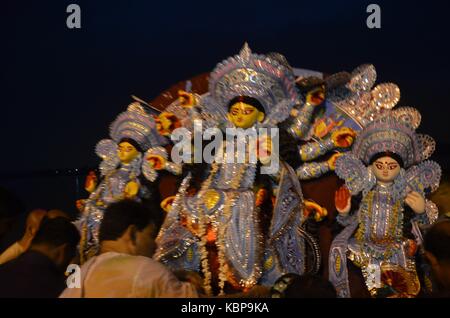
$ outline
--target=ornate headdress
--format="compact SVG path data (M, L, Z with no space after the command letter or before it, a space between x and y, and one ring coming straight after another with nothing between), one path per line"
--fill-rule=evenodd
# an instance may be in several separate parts
M246 42L239 54L229 58L219 63L210 75L209 82L209 92L216 105L226 112L228 103L236 96L248 96L257 99L262 105L265 111L266 118L265 122L275 124L287 118L293 105L297 103L299 97L295 83L295 79L292 70L285 61L278 57L262 55L252 53Z
M407 122L405 122L394 116L386 116L372 122L364 129L361 132L356 139L352 151L355 156L360 159L366 164L369 164L370 159L378 153L389 152L393 153L401 157L406 168L429 158L434 150L435 145L433 139L428 136L416 134L413 127Z
M127 111L120 114L110 126L110 137L118 144L122 139L127 138L131 139L137 143L144 152L152 147L158 146L165 143L166 139L161 136L157 133L155 120L151 115L147 113L141 104L134 102L128 106Z
M367 125L358 135L351 151L345 154L337 159L335 172L341 179L345 180L347 188L354 194L363 191L368 192L376 183L375 177L366 166L370 163L371 158L379 153L393 153L399 156L403 161L406 172L398 184L399 188L393 190L398 194L403 195L405 188L402 184L405 183L408 188L421 193L428 187L434 192L439 185L441 173L440 166L435 162L427 159L431 156L435 148L435 142L430 136L417 134L411 125L409 119L401 120L408 117L397 117L392 114L379 118Z
M349 116L361 127L365 127L377 119L387 116L392 116L397 118L403 122L409 124L413 129L417 129L421 121L421 115L415 108L409 107L401 107L394 109L400 99L400 89L395 83L382 83L372 88L376 81L377 75L375 67L370 64L363 64L354 69L352 73L342 72L332 75L326 79L327 85L331 88L328 92L327 99Z
M127 111L119 114L115 121L110 125L110 133L111 139L104 139L99 141L96 146L96 154L103 159L100 165L101 174L105 175L112 171L116 168L120 161L117 155L118 147L118 143L124 139L131 139L142 149L139 149L147 155L154 152L158 155L166 150L160 146L167 144L167 139L157 133L155 120L144 108L140 103L134 102L128 106ZM155 178L155 173L150 173L148 168L144 173L147 171L146 176L151 174L152 176L147 178L150 180ZM141 164L140 159L136 163L136 169L141 169ZM158 153L155 152L157 149Z

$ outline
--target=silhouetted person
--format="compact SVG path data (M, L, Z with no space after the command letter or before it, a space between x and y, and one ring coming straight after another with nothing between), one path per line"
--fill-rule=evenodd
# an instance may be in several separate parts
M50 209L52 210L48 210L47 215L48 218L52 218L61 217L65 218L69 220L73 220L72 219L69 214L64 211L63 211L59 209Z
M432 226L425 235L424 241L425 253L427 259L431 267L432 277L435 284L435 290L433 290L433 296L438 297L450 297L450 220L446 219L439 221Z
M31 243L29 250L17 258L0 266L0 298L55 298L63 291L66 286L65 270L76 253L76 247L79 242L80 236L76 228L67 218L58 217L52 219L44 218L39 229Z
M99 236L100 244L100 254L89 259L81 268L81 288L66 288L60 297L65 298L119 298L188 297L198 297L195 286L187 282L182 282L165 266L151 258L156 248L155 239L161 225L162 215L159 205L153 203L152 208L148 208L142 204L131 200L124 200L111 204L106 208L100 228Z
M28 250L33 239L38 231L42 220L46 215L46 211L41 209L37 209L30 212L27 217L25 226L24 233L21 239L17 241L7 248L0 256L0 265L17 258L26 251Z

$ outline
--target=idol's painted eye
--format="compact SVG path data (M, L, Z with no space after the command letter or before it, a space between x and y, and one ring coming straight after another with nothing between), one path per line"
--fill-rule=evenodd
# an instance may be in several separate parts
M375 165L378 170L382 170L383 168L383 164L381 163L375 163Z
M389 164L389 170L394 170L399 166L395 163L391 163L393 164Z
M231 111L232 115L236 116L239 112L238 109L232 109L232 113Z
M254 112L255 111L251 108L247 108L249 109L245 109L244 114L247 115L248 115Z

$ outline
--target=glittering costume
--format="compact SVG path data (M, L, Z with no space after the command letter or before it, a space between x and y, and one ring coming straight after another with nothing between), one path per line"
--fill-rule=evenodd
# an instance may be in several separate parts
M383 286L382 281L394 281L402 286L401 290L389 291L401 297L411 297L417 295L420 288L414 257L407 252L411 241L407 238L411 233L411 224L426 225L434 222L437 217L437 208L431 201L425 200L425 214L415 214L412 218L407 218L405 199L407 193L414 191L425 197L426 192L436 190L439 184L441 171L439 165L432 161L425 161L434 151L434 141L428 136L416 134L415 130L420 123L420 116L417 111L411 108L403 109L386 113L371 122L367 120L367 125L358 136L350 152L337 159L335 172L345 183L352 195L362 195L358 209L338 216L338 221L344 228L335 238L330 249L329 268L330 281L334 284L340 297L351 297L348 277L347 260L361 268L368 289L372 296L378 296L382 287L391 287L389 283ZM392 153L400 157L404 165L391 184L379 182L370 168L371 158L380 153Z
M305 250L307 244L315 252L315 261L308 267L317 272L320 260L317 244L303 228L305 217L303 213L304 202L299 180L317 177L330 170L328 163L307 163L297 171L281 160L279 170L271 175L276 196L268 230L263 233L261 225L261 210L256 204L254 186L259 164L263 166L267 163L229 163L212 163L207 178L194 196L187 192L192 177L188 175L183 181L157 238L158 248L155 257L172 268L198 271L204 273L205 291L211 295L212 263L209 253L211 247L217 249L218 275L218 287L222 293L226 283L237 289L250 288L257 283L271 284L284 273L292 272L301 274L306 271ZM166 111L174 113L184 121L182 126L192 128L192 119L203 119L203 127L234 127L227 117L227 104L236 96L247 96L257 99L264 107L265 119L255 124L252 129L263 127L272 128L289 117L294 106L297 110L292 132L298 139L310 129L313 105L302 102L296 87L291 69L281 57L253 54L246 44L239 54L218 64L209 79L209 93L198 97L198 107L187 110L175 103L167 107ZM316 142L298 147L297 156L302 156L304 161L312 160L338 147L331 142Z
M165 141L156 131L154 118L147 113L143 106L138 103L132 103L125 112L120 114L110 127L110 139L101 140L96 147L96 154L103 159L100 168L102 179L84 202L84 207L80 219L76 222L82 233L80 245L80 255L82 263L97 253L99 245L99 230L105 208L112 203L127 198L139 201L147 199L152 195L147 182L152 182L156 180L158 174L154 166L146 159L152 156L159 156L167 159L167 152L162 146ZM121 162L118 155L119 145L124 141L133 143L140 152L129 162ZM126 188L131 182L138 188L137 193L131 196L127 196ZM165 168L174 173L179 173L181 168L169 162Z

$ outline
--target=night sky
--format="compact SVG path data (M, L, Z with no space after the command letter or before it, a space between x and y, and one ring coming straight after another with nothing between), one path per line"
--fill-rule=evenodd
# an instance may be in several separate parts
M449 51L446 43L449 39L448 13L450 5L443 1L427 1L421 4L409 1L225 1L221 4L217 1L87 1L2 1L0 13L2 63L1 72L1 132L0 184L17 192L30 208L36 207L73 209L73 201L86 193L77 193L76 177L38 177L32 173L51 169L96 166L99 161L94 152L95 145L101 138L108 138L108 126L118 113L123 112L134 94L148 101L175 83L210 70L223 59L238 52L245 41L258 53L277 51L285 55L292 66L332 73L351 70L362 63L374 63L378 72L378 82L394 82L400 86L403 95L399 105L418 107L423 117L420 132L432 135L437 141L438 152L436 158L447 170L450 153L450 124ZM66 24L66 6L71 3L80 4L82 13L82 29L67 29ZM370 2L381 5L381 30L368 29L366 25L366 7Z

